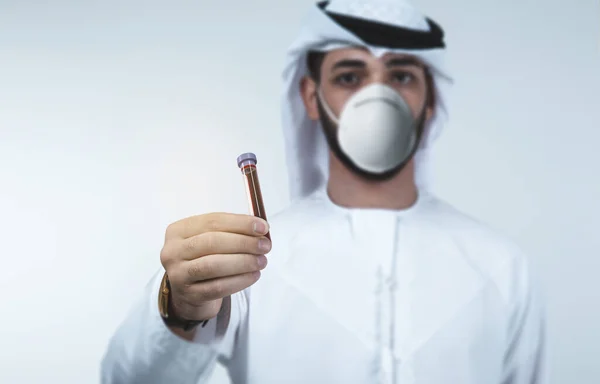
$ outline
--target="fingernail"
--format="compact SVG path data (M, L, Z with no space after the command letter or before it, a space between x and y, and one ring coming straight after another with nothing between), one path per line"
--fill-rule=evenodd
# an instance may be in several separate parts
M253 229L255 233L264 234L267 232L266 226L263 222L259 221L258 221L254 223Z
M265 268L267 264L267 260L266 256L262 255L260 255L259 257L258 255L258 260L257 260L259 268Z
M271 246L269 241L266 239L260 239L259 242L259 249L264 252L265 252L269 251Z

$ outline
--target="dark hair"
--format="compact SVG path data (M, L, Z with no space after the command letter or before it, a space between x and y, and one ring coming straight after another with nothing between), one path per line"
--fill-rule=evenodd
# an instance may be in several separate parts
M316 83L320 83L320 77L321 67L325 58L326 54L325 52L317 51L309 51L307 55L307 62L308 74Z
M307 61L308 75L318 84L321 79L321 68L327 52L315 51L309 51L307 54ZM434 84L433 77L430 70L427 66L423 66L426 81L428 102L429 106L435 107L436 102L436 97Z

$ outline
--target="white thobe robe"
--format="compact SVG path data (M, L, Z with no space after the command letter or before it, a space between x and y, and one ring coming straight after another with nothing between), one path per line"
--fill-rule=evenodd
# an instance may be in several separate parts
M531 384L544 382L544 337L543 310L527 259L511 241L432 195L422 195L412 207L401 211L377 209L348 209L333 204L323 188L270 219L273 246L268 265L259 281L249 289L227 298L219 315L198 332L196 340L187 342L174 335L164 324L158 312L157 299L162 270L149 283L143 298L131 312L111 340L102 364L102 383L110 383L207 383L218 360L226 365L234 384L330 383L361 384L385 383L394 384Z

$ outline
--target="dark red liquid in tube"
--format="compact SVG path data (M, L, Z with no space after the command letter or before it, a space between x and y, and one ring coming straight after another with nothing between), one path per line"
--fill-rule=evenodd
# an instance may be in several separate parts
M238 165L243 175L248 199L250 211L254 216L259 217L267 221L267 216L265 210L256 166L257 162L256 154L251 153L244 153L237 158ZM270 233L268 233L264 236L271 240Z

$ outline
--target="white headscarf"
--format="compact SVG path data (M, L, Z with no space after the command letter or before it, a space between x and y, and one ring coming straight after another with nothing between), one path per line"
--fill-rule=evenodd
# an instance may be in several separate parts
M415 50L378 48L370 46L353 34L337 24L331 19L315 4L310 11L297 38L287 52L283 75L284 83L283 106L283 126L289 175L291 201L307 196L325 184L328 176L328 147L319 122L312 121L307 114L301 97L300 88L301 79L307 74L306 57L310 50L327 51L352 46L364 46L376 57L380 57L389 52L415 56L428 66L433 76L437 104L433 115L425 129L420 147L415 156L415 172L417 187L422 191L429 189L431 180L428 158L428 149L437 136L447 117L446 98L447 91L452 82L443 65L444 49ZM405 0L331 0L325 9L329 12L421 31L428 31L429 27L426 18Z

